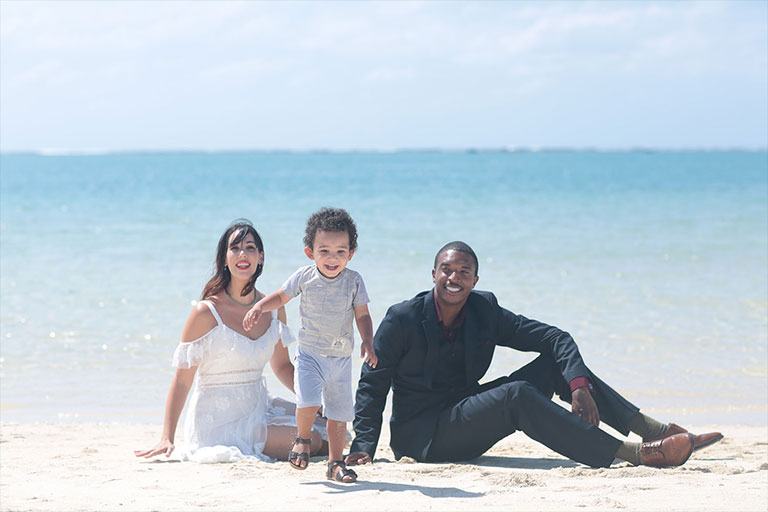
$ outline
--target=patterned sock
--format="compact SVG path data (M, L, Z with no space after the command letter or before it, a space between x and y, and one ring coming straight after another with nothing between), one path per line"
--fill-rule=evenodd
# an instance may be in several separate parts
M640 449L641 443L624 441L614 456L635 465L642 465L642 459L640 455Z
M645 415L639 411L636 416L631 419L628 426L630 431L644 438L649 438L653 439L662 436L668 430L669 426Z

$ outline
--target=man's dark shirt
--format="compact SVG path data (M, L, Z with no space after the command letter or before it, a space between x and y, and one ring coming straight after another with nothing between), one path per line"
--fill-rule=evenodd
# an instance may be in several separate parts
M466 384L465 369L465 355L464 338L462 329L465 317L465 312L463 308L449 327L445 325L438 305L435 299L435 307L441 331L441 337L438 358L440 362L433 378L433 386L435 390L443 390L453 394L464 388Z

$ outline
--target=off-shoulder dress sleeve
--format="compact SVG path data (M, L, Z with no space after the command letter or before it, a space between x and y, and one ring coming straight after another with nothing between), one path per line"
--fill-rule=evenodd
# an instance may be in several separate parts
M290 344L296 341L295 337L287 325L278 319L276 317L275 321L277 322L278 330L278 336L283 346L287 348Z
M216 326L207 333L199 338L189 342L180 342L173 355L172 363L172 367L182 369L186 369L197 366L201 363L204 357L212 332L220 326Z

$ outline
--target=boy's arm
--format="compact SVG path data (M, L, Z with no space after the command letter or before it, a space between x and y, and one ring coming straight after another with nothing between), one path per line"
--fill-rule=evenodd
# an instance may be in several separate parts
M361 347L361 357L374 369L377 364L377 357L374 351L373 344L373 332L372 321L366 304L354 308L356 324L362 340Z
M262 314L262 313L271 311L281 307L292 299L281 289L266 296L257 302L246 314L243 320L243 327L247 332L251 329L253 325L257 323Z

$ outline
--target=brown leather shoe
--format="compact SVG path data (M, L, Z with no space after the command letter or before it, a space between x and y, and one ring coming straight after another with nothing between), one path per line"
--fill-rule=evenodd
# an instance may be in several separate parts
M721 440L724 436L719 432L713 432L709 433L701 434L698 435L694 434L694 451L703 448ZM643 438L643 442L650 442L666 438L681 433L688 433L688 431L682 427L671 422L666 433L659 437L653 438Z
M694 448L694 439L692 434L688 433L679 433L659 440L642 443L640 449L640 456L642 460L642 464L655 467L662 467L679 466L686 462L692 453Z

